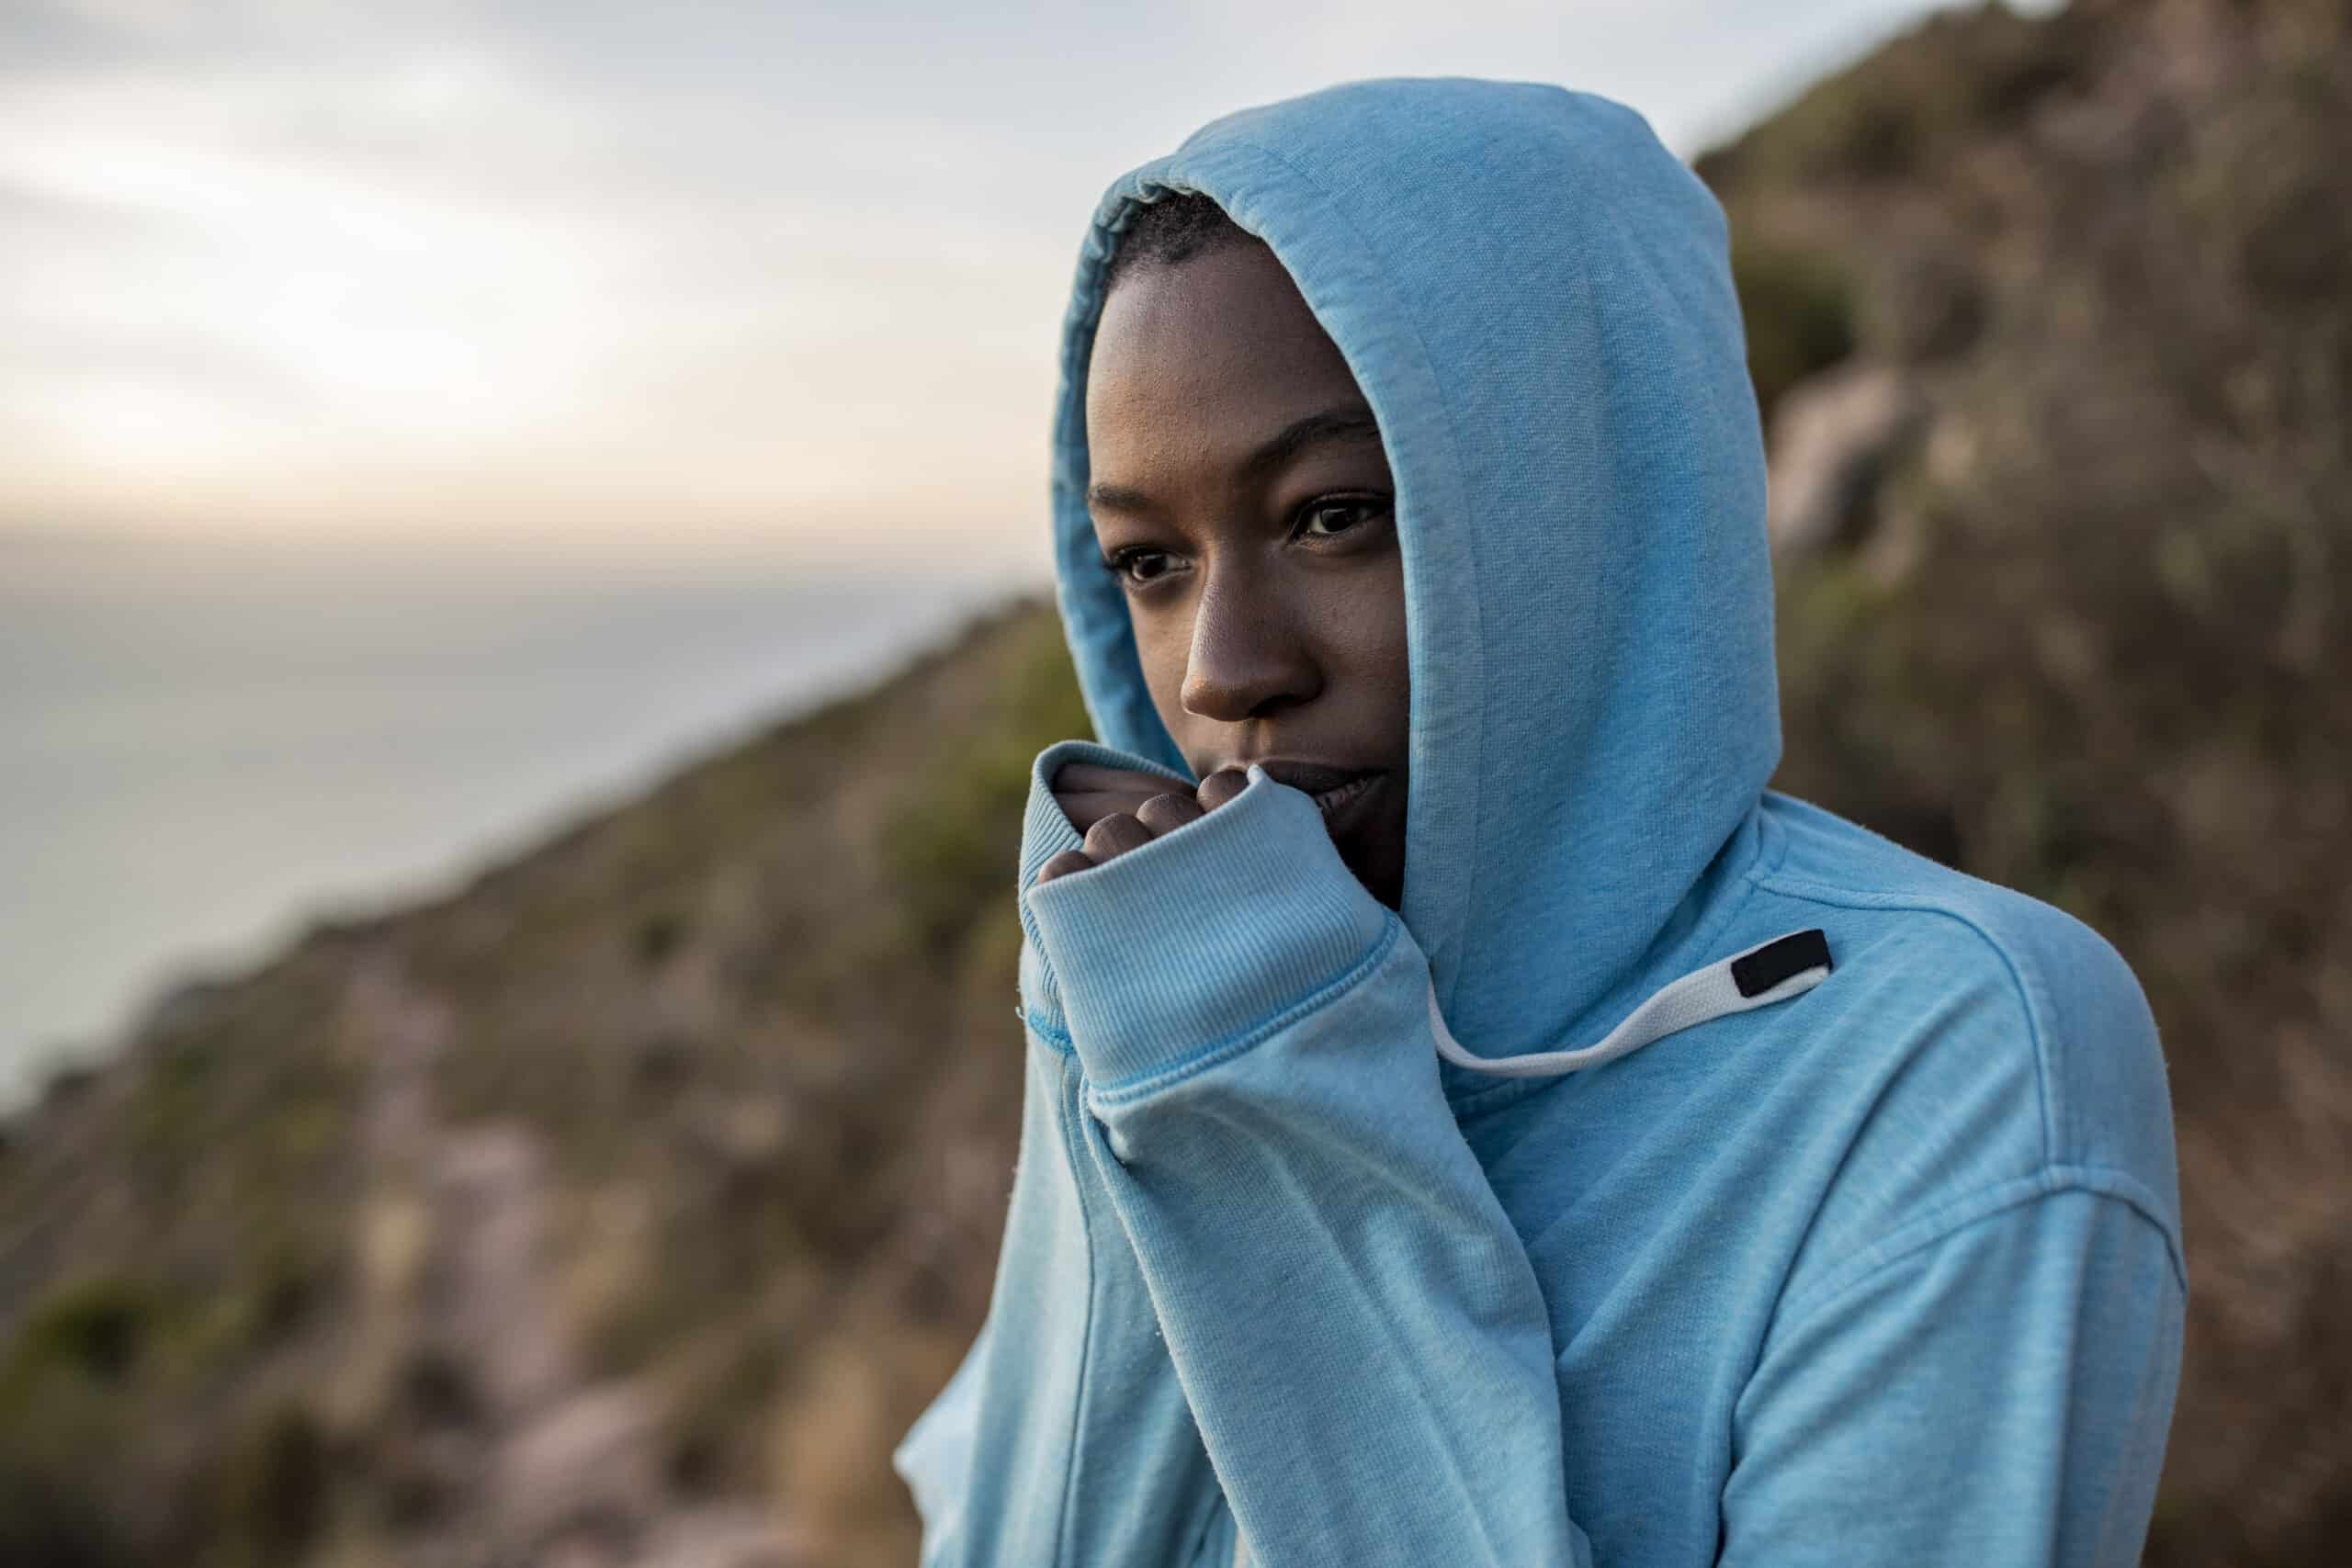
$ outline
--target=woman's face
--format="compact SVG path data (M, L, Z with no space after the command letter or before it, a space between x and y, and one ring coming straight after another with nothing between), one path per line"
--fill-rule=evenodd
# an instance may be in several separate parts
M1091 470L1089 504L1101 550L1125 592L1146 682L1162 722L1196 775L1261 761L1276 778L1316 795L1340 856L1374 897L1396 908L1403 884L1409 722L1406 611L1390 472L1373 416L1345 362L1270 250L1255 243L1216 249L1174 265L1148 264L1123 276L1105 303L1090 366L1086 416Z

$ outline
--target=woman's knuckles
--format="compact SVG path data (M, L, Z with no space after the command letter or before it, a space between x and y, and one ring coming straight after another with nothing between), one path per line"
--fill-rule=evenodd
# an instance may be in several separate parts
M1081 850L1068 850L1050 857L1040 868L1035 881L1041 885L1057 877L1091 868L1095 863Z
M1053 780L1054 797L1083 836L1082 848L1060 852L1042 864L1035 879L1039 884L1100 864L1197 820L1242 792L1249 780L1238 768L1216 772L1192 793L1169 788L1170 781L1156 775L1074 762L1064 764Z
M1067 818L1081 833L1111 815L1135 815L1147 801L1169 791L1170 781L1150 775L1111 773L1112 784L1101 785L1083 777L1072 778L1072 766L1064 768L1057 775L1053 794Z
M1149 842L1155 834L1133 815L1122 812L1102 818L1087 830L1084 840L1085 852L1097 863Z
M1214 773L1202 782L1197 790L1197 803L1205 810L1213 810L1229 802L1243 792L1248 783L1247 773L1238 769L1224 769Z
M1164 834L1204 816L1204 808L1192 795L1168 792L1155 795L1136 809L1136 818L1154 834Z

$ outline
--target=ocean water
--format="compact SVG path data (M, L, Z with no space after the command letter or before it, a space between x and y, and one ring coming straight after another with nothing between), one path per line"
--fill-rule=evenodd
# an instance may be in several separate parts
M627 798L690 757L875 677L1032 582L1021 571L813 567L778 545L572 547L562 541L92 536L0 532L0 1106L22 1100L56 1062L103 1050L163 987L259 959L316 915L357 913L432 893L594 804Z

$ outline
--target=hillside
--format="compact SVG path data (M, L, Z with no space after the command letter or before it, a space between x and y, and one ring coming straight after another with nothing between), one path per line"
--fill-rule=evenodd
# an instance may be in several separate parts
M104 1066L63 1075L0 1135L0 1562L51 1567L587 1563L727 1568L910 1562L915 1529L887 1449L954 1365L983 1310L1011 1168L1017 1095L1011 868L1028 759L1085 727L1050 610L1014 604L864 694L753 737L425 905L315 929L265 966L175 993ZM2090 919L2133 961L2163 1026L2178 1112L2193 1291L2188 1363L2149 1561L2321 1565L2352 1553L2352 23L2337 0L2086 0L2041 21L1988 7L1937 18L1818 87L1698 165L1725 203L1773 449L1788 789Z
M955 1363L983 1306L1011 1166L1018 1076L1009 1000L1018 931L1003 892L1028 761L1042 742L1084 728L1054 620L1032 604L990 620L876 690L763 736L482 875L458 896L379 919L318 930L262 970L181 992L148 1020L118 1064L60 1079L0 1151L0 1560L27 1564L548 1562L732 1565L908 1561L911 1522L886 1450Z

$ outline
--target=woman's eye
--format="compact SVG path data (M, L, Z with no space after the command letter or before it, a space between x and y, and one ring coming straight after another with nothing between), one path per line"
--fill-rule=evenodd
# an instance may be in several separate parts
M1385 510L1385 503L1370 500L1316 502L1302 513L1298 534L1306 537L1330 537L1354 528Z
M1105 563L1112 570L1131 581L1139 583L1152 581L1168 570L1168 557L1163 551L1137 548L1119 552Z

